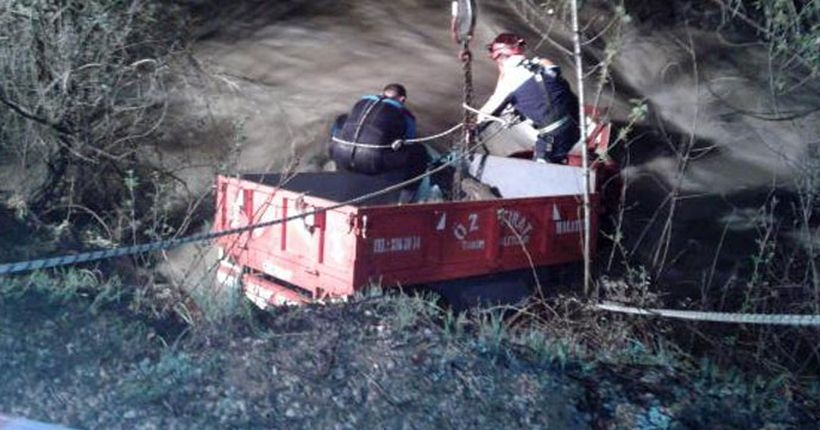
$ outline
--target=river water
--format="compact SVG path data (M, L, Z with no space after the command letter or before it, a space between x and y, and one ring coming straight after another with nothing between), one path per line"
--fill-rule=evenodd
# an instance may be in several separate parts
M592 2L581 15L590 43L585 46L586 97L606 109L617 127L627 124L637 99L646 104L648 112L627 140L616 143L612 154L621 162L627 187L623 224L625 251L655 274L701 282L713 266L723 272L710 282L725 282L754 251L755 242L774 217L789 216L789 207L802 204L793 181L814 167L807 162L810 149L820 135L820 116L810 110L820 102L815 84L807 81L774 98L770 85L774 76L793 83L798 77L772 67L765 45L740 40L728 34L677 25L635 20L623 26L621 31L595 37L596 29L611 28L612 15ZM206 77L185 80L179 91L179 105L207 125L197 130L183 129L172 135L167 150L185 160L224 161L226 152L237 156L229 171L247 172L278 171L297 162L297 170L318 170L327 160L326 137L332 120L363 94L377 92L388 82L403 82L409 90L408 105L417 117L421 136L438 133L461 121L464 76L458 50L449 35L450 5L445 1L401 0L386 2L365 0L317 1L244 1L220 10L205 2L200 12L199 37L193 48L193 59ZM567 24L545 13L532 2L510 0L498 2L480 1L472 67L475 104L481 104L493 89L497 73L481 47L499 31L512 30L526 35L531 54L554 59L570 77L575 75ZM617 48L607 83L601 87L594 64L604 56L606 43ZM193 188L206 189L212 182L213 169L200 168L181 171ZM780 205L767 206L773 195L779 196ZM445 148L452 143L443 139L436 144Z

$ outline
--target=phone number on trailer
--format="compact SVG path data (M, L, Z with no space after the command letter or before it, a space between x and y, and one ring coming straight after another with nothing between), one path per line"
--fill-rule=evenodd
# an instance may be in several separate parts
M415 251L421 249L421 236L410 236L408 237L384 238L375 238L373 241L373 253L378 254L400 252L406 252Z

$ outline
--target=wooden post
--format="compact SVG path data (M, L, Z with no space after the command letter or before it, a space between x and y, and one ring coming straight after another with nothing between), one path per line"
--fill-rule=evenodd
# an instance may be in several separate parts
M587 123L584 108L584 89L580 34L578 19L578 0L572 0L572 21L574 45L574 57L576 65L577 85L577 94L579 102L580 143L582 158L583 180L583 246L584 268L584 294L589 298L591 282L591 260L592 258L590 248L591 209L590 204L590 178L588 154L586 143L587 131Z

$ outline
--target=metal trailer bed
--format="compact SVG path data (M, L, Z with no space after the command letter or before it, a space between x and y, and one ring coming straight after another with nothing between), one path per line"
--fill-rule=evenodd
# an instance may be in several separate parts
M343 299L375 283L383 287L423 285L469 285L464 280L491 279L495 276L530 268L547 267L582 261L582 171L579 167L536 163L526 160L482 155L473 160L470 170L484 182L497 188L504 197L495 200L396 204L397 192L380 195L356 204L343 204L351 199L377 191L392 184L377 177L337 172L303 173L287 176L272 174L253 174L236 177L218 176L216 183L216 212L213 230L220 231L306 214L300 218L220 238L217 245L223 258L219 270L220 280L240 283L247 296L259 306L306 302L316 299ZM592 214L597 214L598 194L591 194ZM591 231L597 231L597 216L592 216ZM497 281L492 288L503 289L505 284Z

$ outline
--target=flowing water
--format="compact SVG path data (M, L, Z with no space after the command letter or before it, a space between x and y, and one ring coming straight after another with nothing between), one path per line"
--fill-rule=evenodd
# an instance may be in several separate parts
M679 26L657 28L629 23L619 37L594 39L585 49L587 68L604 54L604 40L618 44L610 81L599 93L595 72L586 76L587 100L597 99L617 126L626 124L635 99L643 100L648 106L647 118L635 131L630 145L620 141L613 152L623 165L627 188L624 217L627 247L649 265L662 263L664 273L703 279L702 269L716 262L731 269L733 261L748 254L761 224L759 213L767 198L777 191L795 203L792 181L803 168L810 147L820 134L820 115L811 108L820 104L820 97L809 82L775 99L768 84L778 71L771 68L763 44L727 42L727 35ZM238 154L231 171L278 171L297 159L301 170L319 169L327 160L326 138L332 120L363 94L377 92L388 82L403 82L409 90L408 105L418 118L420 136L432 135L461 121L464 77L458 51L449 34L450 6L446 1L399 0L388 2L363 0L331 1L236 2L229 8L217 9L209 2L201 2L199 37L192 56L208 77L186 80L180 92L181 106L209 121L201 130L179 130L169 151L184 154L184 159L223 160L227 151ZM497 76L493 65L483 52L483 45L499 31L512 30L527 35L532 54L555 59L569 76L574 76L570 39L565 25L552 20L529 1L480 2L472 65L475 103L479 106L491 92ZM611 17L592 4L582 16L590 31L605 27ZM195 169L182 172L194 187L210 186L213 170ZM452 143L445 139L437 144L444 147ZM670 248L662 245L670 237Z

